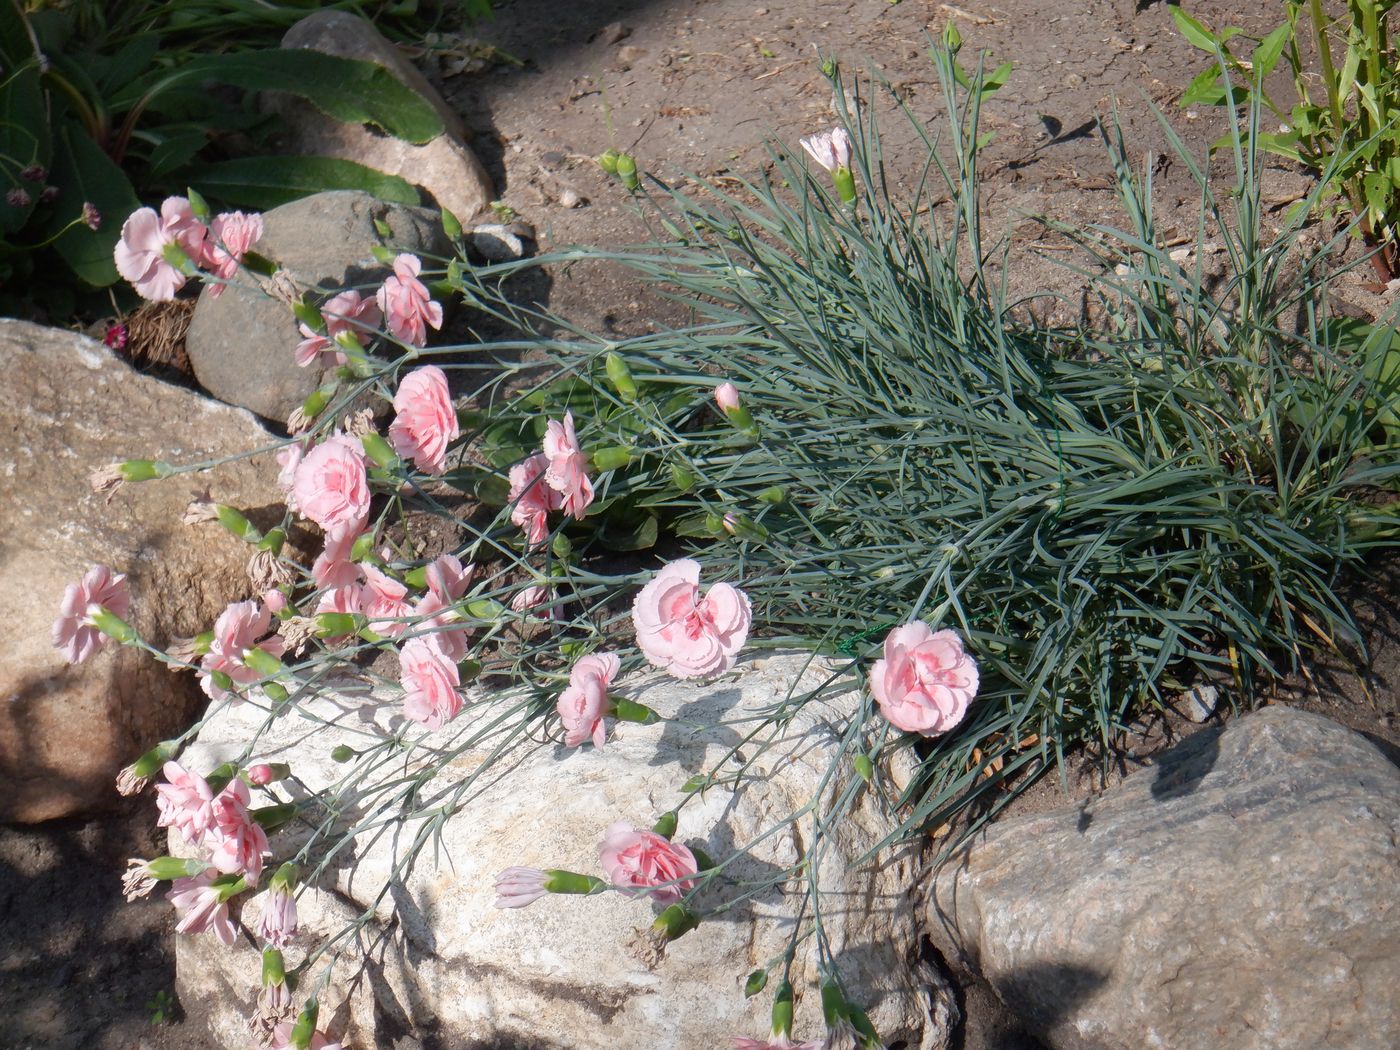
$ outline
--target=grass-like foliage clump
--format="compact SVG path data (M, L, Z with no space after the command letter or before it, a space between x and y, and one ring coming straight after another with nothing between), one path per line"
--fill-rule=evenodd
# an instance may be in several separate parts
M665 235L650 248L608 255L685 297L698 317L694 327L604 345L588 337L552 348L567 377L532 393L527 411L567 400L591 422L590 443L634 448L633 468L614 477L604 509L704 537L706 564L745 582L757 625L866 662L890 627L916 618L963 633L981 668L982 689L964 725L931 743L905 828L938 824L1023 773L1046 768L1081 741L1105 747L1138 712L1201 672L1230 679L1241 702L1317 648L1354 645L1358 637L1339 589L1343 569L1394 540L1396 456L1385 426L1395 394L1387 333L1328 323L1326 253L1304 254L1294 224L1267 245L1259 223L1259 184L1247 133L1237 131L1230 191L1218 198L1184 146L1171 139L1202 187L1201 233L1225 242L1226 273L1209 282L1197 262L1174 262L1154 232L1150 176L1135 177L1121 143L1108 137L1129 226L1070 232L1097 264L1084 269L1096 320L1070 328L1047 327L1006 291L1017 255L983 248L976 165L981 91L959 91L949 50L936 50L950 115L940 138L904 111L928 146L928 162L912 194L896 190L884 167L873 105L848 115L859 200L848 207L794 151L775 151L769 180L697 196L649 183L643 203ZM693 388L733 381L753 427L725 426L713 409L697 415ZM626 363L641 394L617 386L604 371L605 352Z

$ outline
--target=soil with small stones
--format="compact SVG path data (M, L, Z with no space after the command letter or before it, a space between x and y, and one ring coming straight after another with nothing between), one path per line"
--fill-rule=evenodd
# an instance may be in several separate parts
M1136 165L1152 170L1163 239L1194 243L1197 190L1185 165L1171 155L1156 106L1198 155L1224 130L1219 113L1176 108L1174 100L1205 59L1176 35L1164 4L1137 0L1085 0L1079 4L968 0L953 5L924 0L604 0L567 4L554 0L506 0L477 36L519 61L437 80L474 133L473 145L495 180L501 201L537 231L540 250L578 243L616 247L648 239L648 229L590 158L611 147L634 152L643 168L677 186L690 174L714 180L762 175L770 137L790 143L833 122L833 98L818 68L818 55L836 55L851 74L876 73L926 125L936 125L944 107L926 47L952 21L963 35L965 59L981 51L1016 64L1009 83L984 106L984 125L996 133L983 158L989 235L1008 235L1014 248L1016 288L1058 292L1045 311L1060 322L1079 316L1078 279L1037 215L1072 224L1121 223L1100 127L1115 114ZM159 992L173 992L173 914L163 898L123 903L119 880L127 857L164 853L149 794L99 817L0 832L0 1048L142 1050L212 1047L197 1004L182 1004L175 1023L153 1025L151 1003ZM1355 597L1375 662L1366 676L1343 664L1312 668L1270 698L1321 712L1393 748L1399 741L1400 649L1392 572L1380 566ZM596 266L552 273L533 288L555 311L597 331L628 335L683 320L677 308L620 267ZM966 1018L953 1043L964 1050L1018 1050L1038 1046L983 986L965 980L959 993ZM1145 720L1110 762L1109 784L1200 727L1171 713ZM1085 797L1105 785L1101 764L1089 758L1069 770L1066 787L1050 776L1022 795L1009 812L1030 812ZM1210 24L1235 24L1254 34L1272 28L1273 7L1236 0L1200 0L1192 10ZM922 150L913 130L896 119L881 122L887 165L898 180L916 177ZM1309 187L1303 175L1277 164L1265 172L1266 227ZM1386 305L1357 293L1354 311L1374 314Z

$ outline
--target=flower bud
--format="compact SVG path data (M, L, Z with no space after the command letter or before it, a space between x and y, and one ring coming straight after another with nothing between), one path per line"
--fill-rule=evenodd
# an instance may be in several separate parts
M780 486L774 485L758 493L757 498L759 501L770 505L781 505L786 499L785 490Z
M635 401L638 395L638 388L629 368L621 356L614 352L609 352L605 357L605 368L609 379L618 393L619 397L628 402Z
M280 703L286 700L289 695L288 691L282 686L275 682L269 682L262 685L262 690L267 699L275 703Z
M203 224L209 225L211 214L208 204L202 196L192 188L187 188L186 197L193 217Z
M597 158L597 162L602 170L611 175L616 175L618 172L618 163L620 155L617 150L610 148Z
M751 414L746 407L740 405L724 413L733 427L752 439L757 439L759 432Z
M572 553L572 543L564 533L560 532L555 535L551 544L551 548L555 556L562 561L566 561Z
M329 391L324 387L315 390L305 398L301 406L301 412L306 420L314 420L325 408L334 392L334 386Z
M659 714L647 706L625 699L617 699L611 701L609 705L609 714L620 721L631 722L646 725L654 724L662 718Z
M387 469L397 466L400 462L399 458L389 445L386 440L377 433L372 432L361 435L360 440L366 454L377 466Z
M256 786L265 786L290 777L290 766L286 763L259 763L248 767L247 772L248 780Z
M786 1037L790 1034L793 1017L793 989L788 980L784 979L775 993L771 1016L772 1030L775 1034Z
M616 164L616 175L629 192L636 192L640 187L640 181L635 159L630 153L618 153Z
M233 507L221 504L214 504L214 510L217 520L232 534L250 543L258 543L262 538L261 534L240 511Z
M670 840L676 832L678 824L678 814L674 811L669 811L661 816L651 828L652 832L666 839Z
M713 396L717 406L722 412L727 413L740 407L739 393L733 383L726 381L715 388Z
M290 1033L290 1043L298 1050L309 1050L312 1038L315 1033L319 1010L318 1002L313 996L305 1005Z
M352 748L347 745L342 744L337 746L332 750L331 755L332 760L338 763L343 763L351 761L357 756L357 752Z
M103 607L93 604L87 610L86 620L104 634L121 644L128 644L137 641L139 637L135 629L118 616Z
M690 491L696 483L697 479L695 474L687 468L678 464L673 464L670 470L672 483L680 492L684 493Z
M766 985L768 977L766 970L759 969L752 972L748 977L745 983L744 992L745 998L750 998L763 990Z
M609 446L598 450L592 454L592 464L599 473L624 468L632 461L632 450L625 446Z
M284 667L280 659L264 649L257 647L253 647L245 650L242 655L242 661L244 665L267 677L274 677L283 672Z
M459 220L452 211L445 207L440 207L440 214L444 233L452 241L456 242L461 240L463 236L463 229Z
M871 782L873 775L873 764L869 756L863 753L855 756L853 763L856 773L867 783Z

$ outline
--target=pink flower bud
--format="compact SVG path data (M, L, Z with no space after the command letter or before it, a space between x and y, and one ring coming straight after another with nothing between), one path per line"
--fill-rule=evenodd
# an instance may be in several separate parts
M280 615L287 606L287 597L280 589L272 588L265 592L262 599L265 607L274 615Z
M715 402L721 411L726 413L739 407L739 395L735 386L730 382L724 382L715 388L714 395Z
M275 781L275 772L268 763L259 763L248 767L246 772L250 782L257 786L267 786Z

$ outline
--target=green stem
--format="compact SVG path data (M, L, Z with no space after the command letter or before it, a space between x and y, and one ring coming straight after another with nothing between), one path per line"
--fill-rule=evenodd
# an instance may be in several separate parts
M1316 43L1323 69L1324 80L1335 133L1340 133L1343 123L1341 99L1338 94L1338 85L1327 34L1326 21L1320 0L1309 0L1310 14L1314 29Z

